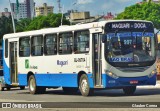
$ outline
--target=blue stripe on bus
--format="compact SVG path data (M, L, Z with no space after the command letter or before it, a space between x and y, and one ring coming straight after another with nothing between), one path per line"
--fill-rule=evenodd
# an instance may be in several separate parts
M66 74L68 73L64 74L63 73L61 74L34 74L36 81L37 86L43 86L54 87L58 86L57 87L61 86L64 87L78 87L78 77L77 79L78 75L76 74ZM18 79L19 85L26 86L27 86L27 74L18 74ZM91 88L95 88L94 87L93 79L91 78L92 74L87 74L89 82Z
M10 73L10 67L9 69L4 59L3 60L3 70L5 83L9 85L11 84L11 80Z
M38 86L44 86L53 87L57 86L68 87L78 87L77 78L77 74L35 74L36 81ZM115 79L105 74L102 74L102 82L103 88L107 88L122 87L126 86L141 85L155 85L156 83L156 73L153 77L149 78L147 77L149 76L141 77L131 77L133 78L125 77L121 77L117 79ZM21 85L27 85L27 75L25 74L19 74L18 76L20 86ZM92 77L91 79L92 74L86 74L88 75L89 83L91 88L94 88L94 85ZM130 81L138 81L138 84L130 84Z

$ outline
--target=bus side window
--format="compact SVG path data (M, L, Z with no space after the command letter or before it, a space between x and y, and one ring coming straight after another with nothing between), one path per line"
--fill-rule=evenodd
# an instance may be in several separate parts
M57 53L57 35L55 34L51 34L49 35L45 35L44 44L45 46L44 51L45 55L56 55Z
M6 39L5 42L5 58L8 58L8 39Z
M72 54L73 40L73 36L72 32L68 33L59 34L59 54Z
M32 56L42 56L43 54L43 36L34 36L33 38L32 36L31 43L31 48Z
M82 30L84 31L79 31L75 32L74 48L74 52L77 54L78 53L88 53L89 51L89 30Z
M23 37L25 38L20 38L19 41L19 56L22 57L29 57L30 55L30 37Z

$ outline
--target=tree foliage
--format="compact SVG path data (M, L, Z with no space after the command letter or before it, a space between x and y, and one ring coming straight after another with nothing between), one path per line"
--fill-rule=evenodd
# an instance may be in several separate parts
M25 31L36 30L44 28L58 27L59 25L60 27L62 14L50 14L47 16L39 16L32 19L34 20L28 19L29 18L18 20L20 21L15 20L16 30L16 32L21 32ZM3 16L1 17L0 18L0 44L1 46L2 39L4 34L13 33L13 30L12 21L11 17L7 17ZM69 25L70 23L64 16L63 21L63 25Z
M28 27L31 22L31 19L27 18L23 19L22 19L16 23L16 32L21 32L25 31L27 27Z
M36 30L44 28L47 28L56 27L60 26L61 22L61 16L63 15L59 14L50 14L47 16L40 16L36 17L32 20L28 19L24 19L19 22L18 21L17 27L17 31L20 32L25 31ZM68 25L71 23L67 20L66 20L65 16L63 19L63 25Z
M12 27L12 21L11 17L7 18L9 17L2 16L1 18L0 16L0 44L1 46L2 39L4 34L11 33L13 32L13 27L12 29L13 25Z
M123 12L119 14L118 15L116 19L130 19L141 20L145 20L152 21L154 25L157 29L160 29L160 4L156 4L151 2L143 2L143 4L136 4L129 7L126 7L124 11L125 12Z

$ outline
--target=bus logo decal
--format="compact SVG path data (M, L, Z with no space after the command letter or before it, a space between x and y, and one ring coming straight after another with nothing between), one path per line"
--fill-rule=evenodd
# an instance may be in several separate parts
M27 58L25 61L25 68L28 69L29 69L29 60Z
M33 64L33 66L29 64L29 60L27 58L25 61L25 68L28 69L38 69L38 66L34 66Z

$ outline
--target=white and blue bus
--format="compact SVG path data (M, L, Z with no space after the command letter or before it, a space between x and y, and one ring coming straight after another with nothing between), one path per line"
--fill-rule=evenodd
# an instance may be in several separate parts
M65 92L71 92L69 93L77 92L79 89L83 96L87 96L93 94L94 89L101 89L122 88L125 94L134 94L137 85L156 85L156 63L155 65L156 55L155 46L156 42L154 32L154 28L152 23L148 21L136 20L113 20L111 21L104 21L85 24L79 24L71 26L62 26L55 28L51 28L38 30L4 35L3 39L4 43L4 75L6 83L10 85L25 86L29 86L29 90L31 94L42 93L48 88L53 88L62 87Z

